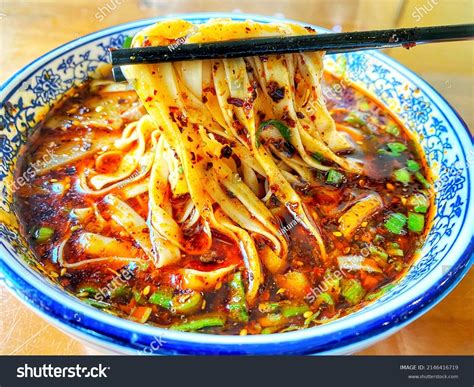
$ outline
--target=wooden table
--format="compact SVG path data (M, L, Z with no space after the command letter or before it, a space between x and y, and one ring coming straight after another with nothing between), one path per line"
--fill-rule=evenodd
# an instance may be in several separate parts
M239 11L251 13L282 16L314 23L330 28L347 30L472 22L473 1L445 1L428 8L428 2L419 0L348 0L335 2L331 0L316 1L304 0L154 0L143 1L123 0L94 1L82 0L74 1L46 0L30 1L4 0L0 6L0 82L4 81L15 71L40 55L74 38L116 24L138 19L179 12ZM474 354L474 270L471 270L457 288L435 308L393 336L361 352L365 355L432 354ZM456 107L471 128L473 123L473 46L470 42L432 46L416 47L416 53L393 49L389 54L427 79ZM52 354L67 355L100 353L83 343L63 333L36 315L0 286L0 354Z

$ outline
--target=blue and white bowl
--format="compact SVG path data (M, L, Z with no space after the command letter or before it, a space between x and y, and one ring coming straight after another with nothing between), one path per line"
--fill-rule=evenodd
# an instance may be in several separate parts
M433 225L420 256L404 278L389 292L372 304L357 312L333 322L313 328L281 334L253 336L223 336L171 331L118 318L87 305L63 290L38 271L26 243L19 233L17 218L13 211L11 187L15 165L20 148L37 122L59 97L73 85L81 82L99 66L107 62L108 49L121 46L125 37L161 19L149 19L117 26L85 36L60 47L39 58L15 74L0 87L0 269L9 288L39 314L66 331L91 343L116 352L128 353L133 352L173 354L338 354L354 352L375 343L400 329L433 307L453 289L470 267L474 244L473 231L474 203L473 185L474 175L474 157L473 140L465 124L450 105L427 83L395 61L379 53L354 53L345 55L349 78L369 91L389 107L416 136L423 148L436 178L436 212ZM255 15L225 14L190 14L178 16L196 23L203 22L212 17L228 17L241 20L250 19L261 22L270 22L279 20ZM337 64L335 57L326 57L326 66L333 69Z

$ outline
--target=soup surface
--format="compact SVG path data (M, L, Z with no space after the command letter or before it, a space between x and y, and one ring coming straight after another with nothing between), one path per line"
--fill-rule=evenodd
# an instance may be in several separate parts
M411 264L428 228L432 194L423 156L416 143L388 110L343 79L324 72L323 91L327 108L338 132L344 136L350 147L335 151L334 155L364 166L357 172L330 159L322 152L310 152L314 165L304 162L289 134L293 126L290 118L259 111L258 148L268 151L299 201L284 203L268 174L248 165L251 158L224 132L209 136L218 148L218 155L206 161L203 170L217 173L218 187L210 193L215 223L207 222L191 189L191 175L178 148L171 139L161 140L166 132L149 116L150 108L128 84L118 84L109 79L93 79L68 93L38 127L26 148L18 173L27 182L16 189L16 203L24 232L45 274L90 305L131 320L179 330L224 334L261 334L290 331L326 323L355 311L387 292ZM298 119L312 119L315 108L310 102L296 112ZM214 181L204 180L192 183L206 190ZM183 114L170 112L174 122L188 119ZM259 211L262 204L273 221L266 221ZM240 108L241 100L231 98L229 103ZM179 227L178 244L172 226L176 223ZM303 207L304 219L292 205ZM225 168L229 173L220 176L217 168ZM268 93L279 99L277 87ZM196 153L190 167L201 161ZM306 223L307 215L316 231Z

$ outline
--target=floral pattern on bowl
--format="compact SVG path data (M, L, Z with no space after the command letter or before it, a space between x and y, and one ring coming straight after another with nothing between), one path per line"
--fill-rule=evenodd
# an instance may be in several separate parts
M235 338L214 336L204 347L202 343L208 335L190 334L178 334L161 329L123 321L123 330L117 321L108 321L112 317L85 305L81 305L37 273L38 269L25 241L20 235L12 201L13 173L20 149L36 124L63 93L84 80L101 65L107 63L109 48L121 47L125 38L153 21L147 20L115 27L78 39L40 58L13 76L2 86L0 94L0 255L2 259L0 266L14 291L27 300L38 311L63 327L109 347L113 341L121 351L125 348L145 348L158 334L168 340L161 350L168 353L281 353L348 352L350 348L361 347L399 328L414 317L425 311L459 280L469 265L473 247L472 222L468 215L474 215L472 186L474 158L472 139L461 119L431 87L411 72L387 57L376 53L352 53L326 57L325 64L329 70L338 71L339 63L344 62L347 78L366 89L391 109L414 134L424 150L429 164L436 177L436 212L431 230L419 258L396 286L381 298L359 312L327 325L302 331L269 336L280 343L280 349L272 347L272 338ZM195 23L204 22L210 15L194 15L182 16ZM256 16L247 16L257 21L266 22L275 20ZM60 297L69 297L59 310L57 302ZM247 17L233 14L227 16L243 20ZM43 283L46 290L32 284L33 280L38 284ZM26 278L20 278L20 270L26 270ZM196 350L196 342L201 343L200 350Z

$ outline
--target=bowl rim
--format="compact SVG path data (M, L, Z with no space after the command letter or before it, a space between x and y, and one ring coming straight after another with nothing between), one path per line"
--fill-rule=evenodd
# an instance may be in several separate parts
M22 298L37 311L75 330L106 342L116 343L122 348L133 348L132 343L123 335L116 337L109 336L110 330L123 331L132 335L143 335L150 338L159 335L163 340L180 348L180 352L193 353L192 348L195 344L203 346L202 351L213 353L222 349L226 346L233 347L236 353L274 353L276 343L284 345L284 350L302 353L340 349L375 337L391 330L397 330L429 310L444 298L463 277L472 264L472 255L474 248L474 236L461 228L458 235L452 244L451 248L464 241L463 246L457 246L457 256L452 267L434 283L430 283L426 292L415 292L416 285L404 295L406 300L396 307L395 302L402 294L366 313L355 313L326 325L281 334L246 336L238 336L177 332L167 329L140 324L118 317L106 314L81 302L43 279L31 274L37 274L26 267L23 261L15 256L1 240L0 243L11 256L8 265L3 256L0 262L0 268ZM279 18L250 14L226 13L197 13L175 14L129 22L106 28L80 37L62 45L37 58L9 77L0 87L2 98L7 98L12 94L11 88L20 85L42 66L46 65L57 57L99 39L145 26L157 21L179 17L184 19L201 20L218 17L229 18L240 20L250 19L265 22L280 22L284 21L307 25L310 24L283 18ZM466 124L455 110L435 89L412 71L385 55L377 52L368 53L383 62L424 90L432 103L445 108L440 110L448 122L457 121L464 129L463 133L453 131L460 145L464 145L469 138L473 141ZM73 311L79 311L93 325L100 325L101 332L93 332L79 321L64 321L64 317L54 315L53 311L45 309L41 297L45 297L51 302ZM471 188L473 173L467 170L467 186L468 190L463 225L473 205ZM40 297L32 299L28 298L28 289L39 292ZM445 260L450 250L448 250L440 261ZM270 348L262 349L263 346L274 346L274 351ZM467 135L467 139L461 140L460 135ZM25 274L26 281L19 273ZM328 338L333 335L332 342ZM453 117L448 119L447 114Z

